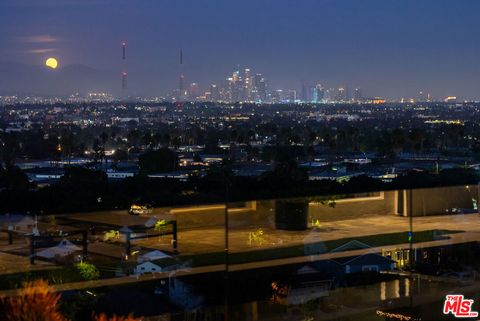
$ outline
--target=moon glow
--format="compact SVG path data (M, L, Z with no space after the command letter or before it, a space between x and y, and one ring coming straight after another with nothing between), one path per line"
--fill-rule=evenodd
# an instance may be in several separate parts
M56 69L58 67L58 63L57 59L53 58L48 58L45 62L46 67L53 69Z

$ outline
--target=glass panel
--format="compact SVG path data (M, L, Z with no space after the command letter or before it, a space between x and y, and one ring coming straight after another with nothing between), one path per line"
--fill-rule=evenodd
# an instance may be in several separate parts
M391 191L363 194L249 201L238 203L156 208L132 208L128 211L117 211L38 216L12 215L2 217L0 245L1 271L1 296L8 296L25 281L46 278L62 295L62 306L75 321L96 311L128 315L132 311L148 320L224 320L228 314L228 320L267 320L283 317L305 320L386 320L394 319L417 320L442 319L445 294L455 292L477 299L478 266L480 229L478 225L478 186L455 186L451 187Z

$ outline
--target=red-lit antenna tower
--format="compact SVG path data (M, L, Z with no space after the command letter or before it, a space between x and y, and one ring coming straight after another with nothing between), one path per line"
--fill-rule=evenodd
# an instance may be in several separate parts
M180 77L178 77L178 89L177 106L180 107L183 105L183 101L184 101L186 97L185 92L185 76L183 73L183 51L184 50L180 49Z
M122 77L122 90L125 91L127 86L127 81L126 62L126 43L124 40L122 43L122 69L123 69L121 77Z
M186 97L185 91L184 84L185 77L183 73L183 52L181 48L180 51L179 59L180 69L180 75L178 81L178 94L176 98L176 101L175 106L178 108L182 108L184 104Z
M185 97L184 81L185 77L183 73L183 51L181 48L180 53L179 59L180 67L179 85L179 89L178 102L181 102Z

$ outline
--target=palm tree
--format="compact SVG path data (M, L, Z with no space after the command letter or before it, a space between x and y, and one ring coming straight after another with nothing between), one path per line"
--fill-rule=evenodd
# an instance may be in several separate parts
M105 161L105 173L107 170L108 164L108 160L105 153L106 147L106 143L108 142L109 136L106 132L102 132L102 135L101 133L100 137L103 147L103 157Z
M94 162L97 163L103 159L105 152L99 140L100 139L95 139L93 143L93 147L92 148L94 152Z
M64 130L62 134L60 139L60 143L61 149L64 155L66 155L69 164L70 164L72 153L75 147L75 137L73 133L69 130Z

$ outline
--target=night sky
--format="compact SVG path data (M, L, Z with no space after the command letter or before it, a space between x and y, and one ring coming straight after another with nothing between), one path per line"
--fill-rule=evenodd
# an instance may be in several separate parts
M177 87L179 51L183 47L186 82L197 82L205 89L211 82L220 83L239 65L263 73L269 80L271 89L299 89L301 79L311 83L321 83L326 87L362 87L365 95L379 95L387 97L416 96L419 90L430 92L437 97L455 95L470 98L480 98L480 1L471 0L200 0L0 0L0 61L3 65L16 63L41 66L47 57L57 57L63 67L74 64L83 65L106 72L121 72L121 41L127 40L128 73L143 75L129 81L143 94L154 94Z

